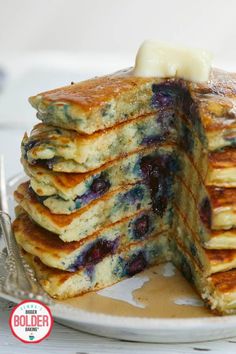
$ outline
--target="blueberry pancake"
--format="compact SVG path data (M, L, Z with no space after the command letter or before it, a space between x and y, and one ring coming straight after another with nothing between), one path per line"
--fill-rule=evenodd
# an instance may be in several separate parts
M208 249L236 249L236 228L232 228L228 230L217 230L211 231L211 236L209 240L205 243L205 247Z
M142 161L149 159L155 160L167 158L171 156L173 161L172 165L172 169L178 169L177 162L176 146L171 145L167 145L158 147L146 148L134 153L129 154L126 158L122 158L106 164L101 168L84 174L60 173L54 172L40 166L33 166L22 160L26 172L30 178L30 186L40 198L37 198L53 212L53 204L60 202L69 206L63 208L73 211L86 205L90 202L99 198L106 193L114 190L126 184L133 184L142 181L146 175L142 169Z
M209 156L209 171L207 177L207 182L206 180L207 185L213 185L221 187L231 187L236 188L236 149L229 148L215 152L212 152Z
M180 269L187 280L194 284L203 299L211 309L220 314L226 314L233 313L234 309L235 293L236 274L235 270L224 272L220 272L207 277L203 275L201 270L181 245L172 238L169 246L167 234L163 233L156 238L131 245L127 250L105 257L98 263L93 266L88 266L74 272L67 272L57 269L48 267L39 260L39 258L23 251L22 252L25 258L35 271L38 279L41 285L49 295L60 300L78 295L94 290L98 290L102 288L113 284L127 277L137 273L151 265L157 264L171 259L178 268ZM212 256L213 263L217 257Z
M93 202L87 207L85 207L76 212L69 215L53 214L44 206L38 200L29 188L29 183L25 182L19 186L15 194L15 199L19 204L29 215L33 220L44 228L54 233L58 234L61 239L66 242L74 241L78 241L88 236L106 226L134 214L138 211L146 210L152 206L152 200L150 195L149 188L146 184L138 184L124 187L112 192ZM167 199L163 205L159 209L159 199L157 199L157 205L154 205L156 213L163 218L167 212L167 217L171 219L172 216L169 210L169 200Z
M200 184L195 184L199 193L194 195L193 191L179 178L178 179L181 183L176 182L176 185L180 187L179 194L174 197L173 202L173 207L175 215L174 220L179 213L187 226L193 230L199 242L207 248L226 249L236 248L235 229L235 191L231 189L214 187L209 187L207 188Z
M166 217L166 212L171 228L171 222L175 209L180 213L187 224L191 225L192 229L196 230L199 241L203 244L207 244L210 240L212 233L210 228L217 229L221 219L221 228L226 229L229 227L227 223L233 214L226 204L227 198L228 190L223 191L221 200L216 200L215 195L218 190L210 190L210 194L204 195L208 189L204 188L202 189L196 184L199 191L199 198L197 201L193 194L189 193L189 189L184 182L179 179L176 188L180 191L176 202L174 198L175 185L171 177L164 174L156 179L151 179L151 183L159 183L162 177L164 181L160 186L160 190L155 187L150 194L148 184L142 183L120 188L114 192L109 193L76 212L67 215L53 214L44 206L40 202L33 191L29 187L28 181L20 186L15 194L16 200L21 206L31 217L36 222L46 229L55 233L64 241L77 241L87 236L105 226L117 221L138 211L150 207L161 217ZM220 236L218 236L218 242L220 242ZM226 237L227 233L222 235ZM159 191L163 192L162 196Z
M208 82L199 84L182 80L149 78L144 78L132 76L132 71L119 72L113 75L96 78L32 96L29 100L33 107L37 109L37 117L48 124L63 128L75 130L80 133L90 134L107 128L142 115L155 112L164 106L183 106L186 113L191 113L195 126L199 125L196 115L200 117L208 139L210 150L214 150L227 146L235 145L235 123L234 106L236 79L236 75L217 69L212 69Z
M112 128L94 134L90 136L81 135L74 131L41 124L36 125L32 131L30 137L25 134L22 144L22 156L31 164L41 164L54 171L67 172L85 172L96 169L110 161L121 157L142 147L150 146L168 140L169 143L176 141L176 130L175 125L179 123L172 110L159 114L154 114L139 117L131 121L120 124Z
M172 252L172 256L171 257L172 261L176 266L182 273L188 281L194 285L197 291L208 307L217 314L224 315L233 314L235 313L236 291L236 270L234 269L224 272L219 272L206 277L198 266L195 262L181 246L174 239L170 240L170 248Z
M75 272L69 272L49 267L43 264L39 259L39 258L23 251L23 256L36 272L37 279L43 288L51 297L59 299L64 299L85 293L91 291L98 290L111 285L125 278L132 276L137 273L150 266L165 261L168 253L168 246L166 234L164 233L153 239L146 240L133 244L122 252L107 256L98 263L93 266L88 266Z
M212 208L213 208L214 212L212 215L212 230L219 230L223 229L226 230L231 229L236 227L236 189L232 188L227 188L212 187L208 188L210 196Z
M90 236L80 241L68 242L64 242L55 234L44 229L31 220L25 212L21 212L13 223L13 228L16 239L19 245L27 252L37 257L45 264L51 267L69 271L75 271L100 262L104 257L120 252L131 244L134 244L143 240L150 239L163 232L168 228L168 220L162 219L150 210L145 210L129 217L123 219L109 226L102 229Z
M126 159L122 159L118 165L114 164L107 171L106 169L94 175L89 174L86 180L86 173L83 180L81 175L65 174L62 175L57 173L54 177L48 172L42 172L44 171L36 166L36 170L39 172L37 176L39 182L33 183L31 177L31 187L35 193L35 196L39 202L48 208L52 213L69 214L78 210L88 205L89 203L126 184L144 181L149 184L155 178L159 184L158 191L164 195L172 195L174 186L172 176L179 173L183 181L191 187L189 181L189 174L192 174L193 193L197 196L200 188L205 190L204 198L207 192L205 187L192 159L182 151L178 151L175 146L162 146L157 149L153 150L148 155L141 152ZM51 183L48 189L48 184L46 185L45 192L51 189L52 183L55 191L55 184L59 189L62 185L63 191L67 191L70 196L73 192L73 186L75 189L81 186L81 190L85 192L81 195L74 195L74 199L65 199L61 197L62 193L49 196L43 195L43 190L45 181ZM77 181L81 183L75 187L74 186ZM68 189L72 184L72 190Z
M206 276L217 272L226 271L232 269L236 267L236 249L225 249L213 250L205 249L199 240L198 236L194 230L192 230L182 217L183 216L176 211L175 216L176 227L172 237L180 244L194 261L204 274Z
M139 78L129 75L131 70L125 70L112 75L92 79L43 93L30 97L29 100L32 106L37 109L37 117L46 123L68 129L73 129L80 133L91 134L98 130L102 130L122 122L139 116L145 114L155 112L157 108L152 99L153 93L152 85L161 81L157 79Z

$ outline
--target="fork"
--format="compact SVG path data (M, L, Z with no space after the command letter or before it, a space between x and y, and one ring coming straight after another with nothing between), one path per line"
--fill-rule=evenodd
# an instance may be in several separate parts
M11 219L8 213L7 193L6 188L5 176L4 161L3 156L0 156L0 219L1 231L6 248L8 254L5 254L4 249L1 253L0 258L5 258L5 275L0 284L0 290L17 298L24 299L35 299L51 305L53 302L51 298L45 293L37 281L34 272L21 255L11 226Z

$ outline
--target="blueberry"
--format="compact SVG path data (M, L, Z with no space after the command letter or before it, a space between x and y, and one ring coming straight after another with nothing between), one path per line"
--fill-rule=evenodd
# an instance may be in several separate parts
M85 270L87 274L90 279L91 280L92 280L94 271L94 265L91 264L89 265L85 268ZM76 269L73 269L74 272Z
M55 133L59 135L61 135L62 134L62 130L58 128L54 128L53 132L54 130L54 134Z
M184 258L181 263L181 266L180 267L182 272L184 276L189 282L193 282L193 276L191 268L188 263Z
M203 223L210 229L211 227L211 222L212 214L211 205L208 197L205 197L200 204L199 211L200 217Z
M108 116L111 111L111 104L109 103L107 104L105 104L103 108L102 106L101 113L103 117Z
M161 132L161 134L153 134L149 136L144 137L141 143L143 145L152 145L150 144L165 142L170 135L174 127L176 122L175 115L173 111L174 110L162 110L158 112L157 117L157 123L160 128Z
M31 163L29 164L36 165L44 167L47 167L48 169L52 169L54 164L58 162L59 160L59 158L58 157L54 157L50 159L43 159L45 160L39 159L33 159L29 162Z
M182 109L185 115L191 119L189 120L192 120L191 113L192 113L191 111L194 104L193 100L188 90L187 89L183 89L182 92L183 99L182 102Z
M147 232L148 232L149 228L149 219L148 215L142 215L141 217L137 219L134 223L133 230L135 238L139 239L140 238L144 237Z
M192 154L194 147L194 140L191 129L187 126L184 124L182 124L180 135L180 145L183 149L191 154Z
M39 141L37 140L32 140L27 143L23 145L24 153L24 157L27 161L27 152L33 148L33 147L37 146L38 143L39 145Z
M160 156L152 157L148 156L143 158L141 162L141 167L142 171L147 183L148 183L151 195L153 211L158 215L162 217L167 208L169 198L171 197L172 193L173 178L175 171L170 170L170 166L174 166L172 157L167 155Z
M190 248L191 253L194 257L197 256L197 248L196 247L192 242Z
M126 264L126 274L130 276L131 276L139 272L140 272L146 268L147 264L147 262L143 253L144 252L140 252L134 257L133 258L131 261Z
M82 259L82 263L81 266L86 266L90 264L95 264L97 263L106 256L111 253L114 253L118 246L118 239L112 241L100 239L101 240L96 241L85 251L80 259L80 262Z
M143 145L151 145L159 142L159 143L164 141L165 139L164 135L153 135L145 137L144 137L141 143Z
M150 156L145 156L147 157L142 158L140 164L142 173L145 178L148 179L149 176L152 171L153 167L153 163L154 159Z
M95 193L99 193L102 194L106 192L110 187L111 186L109 181L102 176L98 176L100 177L95 178L92 183L90 187L90 190Z
M166 84L153 84L152 87L153 94L152 101L152 106L156 108L159 108L169 106L175 103L176 99L176 93L172 86L168 83Z
M53 169L54 163L55 165L58 161L58 157L53 157L53 158L45 160L45 161L41 163L44 163L49 169Z
M163 134L167 134L168 133L170 128L174 128L176 124L176 120L175 113L173 110L166 110L166 109L160 111L157 118L157 122L160 123L162 130Z
M100 197L106 192L108 191L111 185L110 183L104 176L100 175L100 176L94 179L89 189L82 195L78 196L74 199L76 207L76 209L78 209L92 201Z

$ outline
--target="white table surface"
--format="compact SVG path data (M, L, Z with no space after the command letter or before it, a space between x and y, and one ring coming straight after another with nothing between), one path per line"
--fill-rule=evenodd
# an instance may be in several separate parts
M181 353L185 354L205 352L221 354L232 353L236 353L236 338L204 343L178 344L158 344L136 343L109 339L98 337L80 332L74 330L55 323L50 337L39 344L31 345L24 344L17 340L11 333L8 323L9 315L13 304L8 301L0 300L0 354L29 354L33 353L38 354L42 353L49 354L64 354L70 353L74 354L105 353L160 353L164 354L171 353ZM8 179L22 170L19 160L20 158L20 142L24 132L22 129L2 129L0 132L0 154L4 154L6 167L6 175Z

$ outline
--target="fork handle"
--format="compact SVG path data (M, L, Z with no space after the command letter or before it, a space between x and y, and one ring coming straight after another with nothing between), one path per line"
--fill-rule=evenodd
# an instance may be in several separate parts
M11 226L11 221L10 217L7 213L0 211L0 221L2 229L2 234L7 248L8 258L8 267L10 267L9 272L11 275L9 279L9 284L10 288L13 285L12 282L15 282L20 288L30 292L33 290L31 282L27 276L25 267L24 267L17 243Z
M12 229L10 216L6 213L0 210L0 223L2 230L3 238L7 247L8 254L6 260L5 264L7 268L3 287L5 291L9 294L22 299L29 298L41 301L49 305L53 303L50 297L45 293L35 277L34 272L21 255Z

